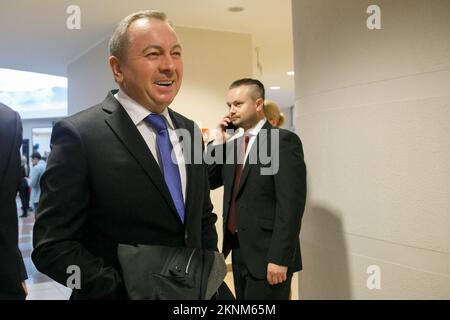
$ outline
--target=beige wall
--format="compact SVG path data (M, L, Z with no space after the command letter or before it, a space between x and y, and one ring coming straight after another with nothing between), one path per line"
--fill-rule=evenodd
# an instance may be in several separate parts
M293 12L296 84L296 127L303 141L308 170L309 195L301 233L304 266L299 285L301 298L374 299L450 299L450 36L450 1L444 0L379 0L375 1L353 0L293 0ZM371 4L380 5L382 12L382 30L368 30L366 26L367 8ZM370 290L366 287L367 269L371 264L381 267L381 290Z
M67 68L68 88L68 114L69 116L88 108L103 101L109 90L117 88L112 75L108 62L109 51L108 48L108 38L95 45L71 63L69 63Z
M181 27L176 28L183 47L184 65L184 77L182 87L177 97L171 106L174 110L194 120L203 127L214 128L223 115L228 111L225 102L225 94L230 83L234 80L252 75L252 39L250 35L205 30ZM68 110L70 115L103 101L109 89L117 87L113 79L112 74L107 63L108 53L108 39L105 39L77 59L68 66ZM221 188L211 192L211 195L215 210L219 218L217 222L220 244L222 240L221 224L222 204L223 192Z
M204 127L215 127L218 122L228 111L226 104L225 97L228 87L235 79L252 76L252 39L250 35L179 27L177 31L182 43L185 62L185 68L183 84L180 93L174 101L174 108L192 119L201 121Z

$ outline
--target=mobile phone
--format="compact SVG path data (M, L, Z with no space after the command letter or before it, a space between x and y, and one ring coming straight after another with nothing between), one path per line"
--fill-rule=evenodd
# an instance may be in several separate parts
M231 122L228 124L229 125L225 127L225 130L236 130L239 128L236 126Z

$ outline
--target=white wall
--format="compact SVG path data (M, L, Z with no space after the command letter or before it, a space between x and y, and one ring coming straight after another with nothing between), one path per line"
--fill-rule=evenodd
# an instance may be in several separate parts
M450 12L450 0L425 1L419 0L348 0L344 1L322 0L293 0L297 129L303 141L308 170L309 195L301 236L304 264L299 286L301 298L348 299L450 299L450 294ZM366 26L367 8L371 4L380 5L382 12L382 30L369 31ZM371 264L381 267L381 290L370 290L366 287L367 269Z
M235 79L252 76L252 40L250 35L223 32L181 27L177 27L176 29L183 47L184 65L184 77L182 87L177 97L171 106L174 110L198 122L201 127L214 128L218 122L228 111L225 101L225 97L228 87ZM73 114L103 101L110 89L117 87L107 63L108 55L108 39L105 39L68 66L68 105L69 115ZM219 236L219 240L222 241L221 223L223 190L221 188L211 193L215 211L219 218L217 223Z
M293 109L293 107L289 108L280 108L281 114L282 112L285 118L285 122L282 127L282 128L286 129L291 130L294 124L293 119L291 113L291 109Z

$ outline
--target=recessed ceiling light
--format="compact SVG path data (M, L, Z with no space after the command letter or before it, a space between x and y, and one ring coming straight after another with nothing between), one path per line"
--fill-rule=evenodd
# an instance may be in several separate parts
M271 85L270 90L279 90L282 88L279 86L272 86Z
M237 12L241 12L245 10L243 7L235 6L236 7L231 7L227 9L229 11L234 13Z
M289 71L288 70L287 75L291 76L295 75L295 72L293 71Z

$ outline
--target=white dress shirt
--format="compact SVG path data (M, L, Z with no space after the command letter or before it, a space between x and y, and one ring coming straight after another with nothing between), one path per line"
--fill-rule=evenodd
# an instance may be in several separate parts
M128 114L142 136L150 151L160 167L161 167L159 156L157 149L158 147L156 141L156 133L154 129L144 121L145 117L153 113L128 96L124 91L120 90L114 96L124 108L127 113ZM167 122L169 137L173 147L176 157L181 180L183 199L186 204L186 188L187 182L185 162L180 142L175 130L172 120L169 115L167 108L161 113L164 116Z

